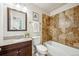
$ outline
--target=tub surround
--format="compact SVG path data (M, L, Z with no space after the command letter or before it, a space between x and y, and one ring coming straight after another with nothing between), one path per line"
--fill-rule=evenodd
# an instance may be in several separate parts
M77 47L79 46L75 43L79 43L79 6L75 6L75 7L69 9L55 15L51 16L50 16L43 14L42 17L42 43L47 41L52 40L60 43L63 44L73 47Z
M49 32L51 32L52 40L61 43L61 44L64 44L72 47L77 47L78 48L78 45L77 44L79 44L79 6L74 7L57 14L50 17L52 17L50 21L51 21L49 28L51 30ZM78 43L76 44L76 43Z
M50 21L50 16L46 15L47 14L42 14L42 43L48 41L52 39L51 35L49 31Z
M32 38L23 38L19 39L13 39L1 40L0 42L0 46L3 46L12 44L19 43L32 40Z

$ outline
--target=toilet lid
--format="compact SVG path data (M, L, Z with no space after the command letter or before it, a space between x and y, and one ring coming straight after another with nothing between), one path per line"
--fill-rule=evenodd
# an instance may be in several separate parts
M47 51L47 48L45 46L41 45L38 45L36 46L38 50L43 51Z

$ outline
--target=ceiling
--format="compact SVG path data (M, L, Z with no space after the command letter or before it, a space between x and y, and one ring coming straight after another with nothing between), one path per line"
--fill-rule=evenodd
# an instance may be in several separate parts
M41 8L46 11L49 12L56 9L57 8L58 8L66 4L67 3L32 3L35 5L39 7L40 8Z

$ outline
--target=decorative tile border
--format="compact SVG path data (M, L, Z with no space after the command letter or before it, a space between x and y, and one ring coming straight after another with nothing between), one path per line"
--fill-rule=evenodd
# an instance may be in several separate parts
M11 39L19 39L24 38L24 35L18 35L14 36L8 36L4 37L4 40Z

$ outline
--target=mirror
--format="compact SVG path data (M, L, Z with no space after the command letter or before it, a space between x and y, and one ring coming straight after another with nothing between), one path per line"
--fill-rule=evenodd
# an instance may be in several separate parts
M16 9L7 8L7 19L8 23L7 21L8 27L8 31L26 31L27 29L27 14L21 11L15 10Z

